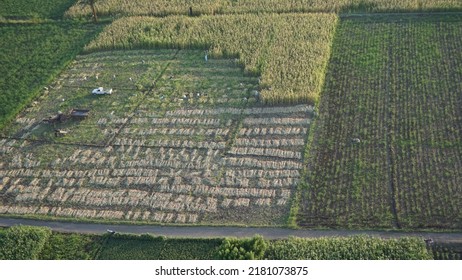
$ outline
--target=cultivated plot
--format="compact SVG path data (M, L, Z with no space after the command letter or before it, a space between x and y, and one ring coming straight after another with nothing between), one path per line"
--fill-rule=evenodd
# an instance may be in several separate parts
M326 67L329 59L332 40L337 22L337 16L333 14L267 14L261 15L244 14L236 15L193 17L180 16L159 18L149 17L127 17L116 20L103 31L96 39L86 46L86 51L95 51L121 49L157 49L162 48L206 50L209 57L218 58L234 58L244 69L246 73L255 76L260 76L261 100L264 104L276 105L281 104L297 104L306 103L313 104L318 98L323 85Z
M257 14L262 12L271 13L298 13L302 12L307 13L319 12L332 13L389 12L418 11L460 11L462 8L462 3L457 0L396 0L392 1L388 0L253 0L239 1L217 0L162 0L158 1L144 0L129 1L121 0L100 0L96 5L98 12L103 16L136 16L140 15L147 16L188 15L191 13L195 16L200 15L236 14L253 13ZM66 12L66 16L74 18L85 17L90 17L92 9L76 4Z
M462 20L460 16L438 16L398 17L363 19L343 19L338 29L320 108L320 119L315 130L314 140L310 154L306 186L302 191L301 209L298 219L299 224L303 226L410 228L462 228L461 196L462 176L462 102L462 59L461 52Z
M14 24L0 23L0 66L0 108L0 129L9 121L35 97L39 94L40 89L45 85L63 69L65 65L74 59L84 45L100 30L99 26L84 25L68 22L21 24Z
M258 104L259 79L246 76L233 59L205 61L203 51L162 50L158 51L123 51L95 53L79 57L47 90L39 100L17 117L16 122L4 131L9 138L1 140L0 191L0 213L21 214L90 219L108 219L166 223L282 225L286 223L292 195L299 180L302 166L302 153L313 107L305 105L286 107L263 107ZM91 95L92 90L98 87L113 88L111 95ZM70 113L74 109L89 110L87 117L74 119ZM63 119L55 120L58 111L62 112Z

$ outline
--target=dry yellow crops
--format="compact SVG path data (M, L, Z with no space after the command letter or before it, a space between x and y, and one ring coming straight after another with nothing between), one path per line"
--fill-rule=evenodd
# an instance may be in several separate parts
M132 17L119 19L109 26L93 41L86 47L86 51L91 51L115 49L160 48L200 49L209 50L209 57L238 57L240 64L244 66L246 72L256 75L261 75L261 97L263 102L269 104L291 104L305 102L315 102L319 95L323 82L325 70L329 58L331 44L337 20L337 16L333 14L257 15L235 15L192 17L176 16L164 18L138 17Z
M157 1L147 0L99 0L96 5L99 14L103 16L126 16L145 15L154 16L177 15L187 15L191 6L194 15L205 14L255 13L268 12L373 12L386 11L390 12L397 11L437 11L462 10L462 1L458 0L343 0L253 0L241 1L219 0L194 0L190 1L182 0L161 0ZM65 14L69 17L83 17L91 14L90 7L83 8L79 5L75 5Z

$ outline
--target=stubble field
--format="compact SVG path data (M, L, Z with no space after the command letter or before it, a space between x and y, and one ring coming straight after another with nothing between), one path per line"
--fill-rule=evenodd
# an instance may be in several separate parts
M161 51L130 51L102 52L81 56L47 89L39 100L17 117L16 122L3 132L11 139L1 140L2 161L0 169L2 179L0 212L6 214L21 214L86 219L124 220L165 223L284 225L288 216L291 198L300 177L303 150L313 108L307 105L287 107L262 107L257 104L258 78L246 77L233 59L204 60L202 51L165 50ZM90 109L89 117L83 120L69 119L60 123L48 124L41 121L61 110L65 115L73 108ZM111 86L114 90L113 95L93 96L90 91L97 86ZM69 133L61 137L54 137L55 128Z

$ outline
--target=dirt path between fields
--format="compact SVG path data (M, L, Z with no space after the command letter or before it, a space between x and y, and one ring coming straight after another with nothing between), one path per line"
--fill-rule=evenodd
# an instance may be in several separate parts
M285 238L290 236L305 237L325 237L340 236L367 235L384 238L396 238L408 236L420 237L424 239L431 239L438 243L462 243L462 232L447 233L437 232L419 232L385 231L353 230L298 230L283 228L230 227L194 226L182 226L178 227L172 226L138 225L118 225L104 224L49 221L13 218L0 218L0 226L5 227L16 225L46 226L55 231L63 232L82 233L102 234L107 232L107 230L112 230L121 233L139 234L148 233L155 235L160 235L170 237L191 237L195 238L218 237L250 237L259 234L269 239Z

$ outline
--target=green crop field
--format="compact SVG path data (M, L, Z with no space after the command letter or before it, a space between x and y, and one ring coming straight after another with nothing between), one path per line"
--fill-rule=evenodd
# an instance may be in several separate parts
M320 116L313 135L314 140L309 152L307 177L305 186L301 188L302 197L298 223L303 226L407 228L462 228L462 213L460 205L462 189L462 153L461 130L462 118L461 105L462 41L457 39L462 37L462 16L378 17L366 19L343 19L338 29L320 106Z
M210 260L215 258L217 248L223 239L180 239L160 237L156 237L149 235L134 236L132 235L116 235L108 238L98 257L101 260L124 260L128 259L141 260Z
M69 23L11 24L0 24L0 66L0 92L0 128L36 97L41 89L49 83L80 51L85 44L92 38L99 28L94 26Z
M256 236L252 238L170 238L145 234L141 235L125 234L112 234L96 235L54 232L45 227L17 226L6 229L0 228L0 259L81 260L206 260L223 259L236 259L244 256L270 260L420 260L441 259L460 259L460 244L434 244L429 248L421 238L401 238L385 239L364 236L309 238L296 238L292 237L285 239L271 240ZM240 253L228 251L225 256L219 254L231 244L240 248Z
M355 229L456 232L462 230L462 2L458 0L261 0L239 1L217 0L170 0L152 1L96 0L96 11L101 21L90 23L91 9L78 1L4 0L0 4L0 216L129 224L289 227L312 229ZM368 237L275 240L251 239L172 239L163 237L112 235L97 236L57 233L42 228L14 227L0 231L0 259L169 259L256 258L279 259L461 259L460 244L427 244L416 238L382 240ZM111 90L111 94L92 94L99 87Z
M72 0L5 0L0 1L0 18L13 19L28 19L33 18L35 19L40 18L45 19L50 18L57 19L62 18L67 9L71 7L76 2Z
M105 29L99 36L86 47L87 51L109 50L114 49L158 48L202 49L210 52L210 57L228 57L237 58L247 73L261 76L260 85L262 102L266 104L279 104L312 103L317 100L323 84L325 70L330 53L331 42L337 21L337 16L330 14L307 14L303 15L238 15L224 16L151 18L147 17L133 17L119 19Z
M387 0L254 0L240 1L218 0L195 0L191 1L179 0L163 0L159 1L143 0L132 1L116 0L99 0L96 4L96 8L101 16L132 16L139 15L154 16L177 15L188 15L190 12L189 8L192 8L193 15L203 15L230 14L237 13L241 14L246 13L259 13L266 12L270 13L331 12L349 13L368 12L403 12L436 11L462 11L462 3L457 0L397 0L393 1ZM74 18L90 17L91 11L89 7L83 8L78 5L74 5L65 15Z
M432 256L425 244L420 238L383 239L363 236L352 236L354 237L320 238L313 239L297 238L291 238L272 242L269 247L266 254L268 259L287 260L321 260L325 259L334 260L356 260L360 259L365 260L425 260L432 259Z

